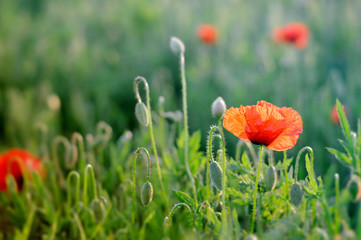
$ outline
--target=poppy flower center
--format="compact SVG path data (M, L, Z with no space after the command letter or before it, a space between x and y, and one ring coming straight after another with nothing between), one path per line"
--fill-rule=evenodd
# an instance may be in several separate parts
M293 32L289 32L285 34L285 39L286 39L290 42L296 42L299 37L297 33Z
M274 110L269 112L264 108L257 108L259 109L254 109L247 114L246 115L247 124L245 128L245 132L251 142L255 144L268 146L270 144L285 130L287 126L286 121L282 115L278 112Z

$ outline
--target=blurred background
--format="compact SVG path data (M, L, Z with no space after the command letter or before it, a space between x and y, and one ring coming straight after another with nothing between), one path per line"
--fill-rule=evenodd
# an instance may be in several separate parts
M164 111L173 111L182 109L178 58L169 49L170 36L178 36L185 44L186 73L188 84L189 119L191 133L201 129L203 147L210 125L216 123L211 114L211 103L219 96L223 96L227 106L252 105L263 99L280 107L285 106L294 108L303 118L304 130L291 154L296 154L303 146L311 146L315 151L316 175L326 173L329 163L337 163L324 147L342 148L336 139L342 138L340 126L330 121L330 113L337 97L346 108L352 129L356 131L357 121L361 114L360 83L361 35L361 1L337 0L218 1L122 0L66 0L62 1L42 0L0 0L0 150L12 147L23 147L31 149L36 145L36 129L40 126L46 126L51 136L61 134L69 137L75 131L85 134L94 131L97 122L103 120L113 127L115 140L126 130L136 131L138 124L134 116L135 99L132 82L137 75L145 76L150 85L152 109L156 110L159 96L165 96ZM310 42L303 51L290 45L273 43L272 35L274 28L291 22L302 22L310 28ZM212 45L206 44L197 37L197 29L202 24L213 24L218 30L217 42ZM227 150L234 155L237 138L227 132Z

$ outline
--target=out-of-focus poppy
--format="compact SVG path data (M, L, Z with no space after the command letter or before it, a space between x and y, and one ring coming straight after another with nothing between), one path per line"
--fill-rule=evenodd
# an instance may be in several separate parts
M223 127L239 138L260 145L264 145L271 150L280 151L284 151L293 148L303 130L303 123L300 115L296 111L291 108L285 107L280 108L272 104L265 101L258 101L257 105L247 106L241 106L238 108L231 108L226 111L223 122Z
M289 43L300 49L303 49L307 47L309 39L309 30L308 28L305 24L294 22L283 26L276 28L273 33L273 38L275 42L284 43Z
M197 33L199 38L205 43L211 45L216 43L218 34L215 26L208 24L203 24L198 27Z
M12 175L16 181L18 190L22 190L24 180L29 180L25 177L31 178L32 171L41 175L45 174L41 161L37 158L33 156L25 150L21 149L12 149L7 152L0 155L0 191L6 191L7 189L6 178L8 175Z
M330 113L330 119L332 123L336 124L340 124L340 119L338 114L337 111L336 104L332 109ZM342 108L346 116L348 115L348 112L344 105L342 105Z

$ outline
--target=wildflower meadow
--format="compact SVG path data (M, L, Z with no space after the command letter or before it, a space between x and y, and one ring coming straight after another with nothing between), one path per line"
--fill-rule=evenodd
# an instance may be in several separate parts
M0 240L112 239L248 239L301 239L344 240L361 239L361 87L359 62L361 54L361 2L328 0L224 1L212 0L208 2L155 0L90 1L0 0Z

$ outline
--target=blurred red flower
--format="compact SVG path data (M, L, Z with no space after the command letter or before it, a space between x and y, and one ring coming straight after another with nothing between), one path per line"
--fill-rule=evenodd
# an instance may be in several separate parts
M330 119L332 123L336 124L340 124L340 119L338 114L337 111L336 104L332 109L330 113ZM348 115L348 112L344 105L342 105L342 108L346 116Z
M0 191L7 191L6 177L11 174L16 181L18 190L21 190L23 186L23 183L26 177L30 180L32 172L35 172L41 175L45 174L41 161L37 158L33 156L25 150L21 149L12 149L0 155Z
M208 24L203 24L198 27L197 33L199 38L205 43L210 45L215 44L215 43L217 39L217 35L218 35L216 27L212 25Z
M284 151L293 148L303 130L303 123L299 114L291 108L284 107L280 108L272 104L265 101L261 101L256 103L258 105L246 106L241 106L238 108L231 108L226 111L223 122L223 127L239 138L256 144L263 145L272 150L279 151Z
M276 28L273 33L273 38L275 42L284 43L289 43L300 49L303 49L307 47L309 39L309 31L308 27L304 24L295 22L287 24L281 27Z

